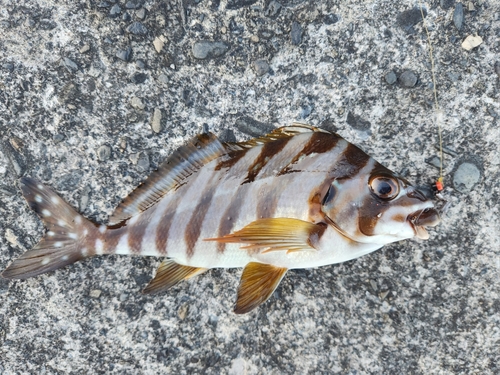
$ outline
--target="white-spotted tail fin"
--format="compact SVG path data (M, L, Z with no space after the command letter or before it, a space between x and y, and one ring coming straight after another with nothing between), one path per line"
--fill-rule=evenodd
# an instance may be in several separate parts
M44 236L36 246L22 255L3 271L2 277L9 279L24 279L42 274L68 265L92 255L85 248L85 237L96 230L95 225L86 219L60 198L57 194L34 179L25 177L20 180L23 194L29 205L41 218L47 230Z

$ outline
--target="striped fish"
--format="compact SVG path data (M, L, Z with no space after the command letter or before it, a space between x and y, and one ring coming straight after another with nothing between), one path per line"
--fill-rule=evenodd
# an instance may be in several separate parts
M121 203L106 225L95 224L79 214L50 189L32 178L21 178L21 190L31 208L42 218L47 230L40 243L13 262L1 275L8 279L24 279L48 272L95 255L115 254L165 257L153 279L145 289L145 293L161 292L184 280L214 268L243 267L235 308L235 313L246 313L267 300L289 269L317 267L347 261L375 251L385 244L413 237L429 238L425 227L437 225L441 213L423 193L338 135L308 125L295 124L280 128L265 136L241 143L223 143L211 133L199 135L173 153L150 177Z

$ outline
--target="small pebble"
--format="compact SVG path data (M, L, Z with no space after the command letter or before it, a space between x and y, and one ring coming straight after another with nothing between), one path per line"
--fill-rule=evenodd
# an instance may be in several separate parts
M12 245L17 247L20 246L20 243L18 238L16 234L9 228L8 227L5 231L5 239Z
M300 44L302 40L302 35L303 31L302 27L299 23L294 21L292 24L290 36L291 36L291 41L293 45L300 45Z
M193 44L192 50L193 56L197 59L215 58L221 56L227 52L229 48L229 46L222 42L202 41L198 41Z
M262 76L268 72L270 67L266 60L259 59L261 60L257 60L252 63L253 68L258 76Z
M455 2L455 0L440 0L440 4L441 8L446 9L448 9L454 6Z
M386 82L391 85L395 83L397 81L397 77L395 73L392 71L390 71L386 73L384 79L385 77Z
M103 145L98 148L97 153L98 159L101 161L105 161L109 159L111 155L111 147L107 145Z
M407 70L408 71L405 71L400 75L399 80L401 84L403 87L407 87L409 88L414 87L417 82L418 79L416 75L411 71Z
M95 289L90 291L89 296L93 298L99 298L102 293L102 291L97 289Z
M390 292L389 290L381 292L380 291L379 297L382 301L383 300L387 297Z
M414 25L415 25L422 21L422 11L418 8L414 8L409 10L404 11L398 14L397 19L398 25L404 29L404 30L408 32L412 31ZM428 14L424 9L423 13L424 17Z
M163 48L165 43L164 42L162 39L163 38L156 37L153 42L153 44L155 48L155 50L159 53L161 52Z
M122 151L126 150L127 146L127 137L124 136L120 138L120 141L119 146Z
M467 10L470 12L474 12L476 10L472 1L469 1L467 6Z
M461 30L463 22L464 14L463 6L460 2L456 4L455 9L453 15L453 22L457 30Z
M301 106L300 114L300 118L302 119L306 119L312 112L314 108L314 104L311 104L307 103Z
M133 23L127 27L126 31L135 35L143 35L147 34L148 30L147 29L142 23L138 22L135 22Z
M257 2L257 0L227 0L226 9L231 10L237 9L251 5Z
M133 97L130 102L133 108L143 110L145 108L145 104L141 101L142 100L136 97Z
M137 19L138 18L142 20L145 18L146 14L146 10L144 8L142 8L140 9L136 12Z
M250 41L253 43L257 43L261 40L260 39L257 35L253 35L250 37Z
M158 80L163 83L169 83L169 77L165 74L163 73L158 76Z
M271 125L266 123L260 122L248 116L240 116L235 122L235 127L240 131L251 136L256 137L269 133L275 128Z
M126 22L130 21L131 19L131 17L129 13L127 12L125 12L122 16L122 20Z
M500 78L500 61L496 61L494 65L494 70L498 77Z
M81 194L79 202L79 211L82 212L87 208L89 200L91 189L92 188L88 185L84 187Z
M59 143L63 141L65 137L64 136L63 134L59 133L58 133L53 136L53 139L55 143Z
M370 122L351 112L348 112L347 116L346 121L351 127L357 130L368 132L369 132L371 128L371 124Z
M458 167L454 173L453 178L453 185L455 189L463 193L469 193L476 185L480 181L481 173L478 167L474 164L470 162L464 162Z
M234 132L230 129L226 129L228 128L224 129L223 129L219 136L219 139L223 142L236 142L237 140L234 134Z
M137 59L135 62L136 66L140 69L145 69L146 67L146 63L141 59Z
M15 136L13 136L9 141L12 146L17 151L21 151L21 150L24 146L24 142L19 138Z
M182 320L184 320L186 317L189 309L189 305L187 304L182 304L178 311L178 317Z
M66 57L64 57L63 60L63 65L71 72L76 71L78 70L78 66L75 62L70 59Z
M437 156L433 156L433 157L426 159L425 158L425 162L437 168L440 168L441 166L441 161L439 157Z
M144 83L147 79L147 74L143 73L135 73L132 78L132 82L136 84L140 84Z
M339 17L336 15L332 13L324 16L323 21L326 25L331 25L336 23L339 21Z
M274 0L272 0L268 5L266 10L265 13L264 13L266 17L272 17L276 16L279 12L282 6L278 1Z
M137 162L137 164L138 170L143 171L148 171L150 166L150 162L148 154L145 152L140 152L139 155Z
M494 118L500 117L498 115L493 108L492 109L491 107L487 109L488 113Z
M157 133L161 132L163 128L161 122L162 117L162 113L160 109L159 108L155 108L152 119L151 127L154 132Z
M81 53L85 53L89 51L90 49L90 45L88 44L86 44L82 46L79 51Z
M436 143L435 148L438 152L439 151L442 149L443 153L447 154L453 157L454 158L458 157L458 153L454 150L448 146L444 145L440 146L441 145L437 144Z
M118 50L115 56L122 60L128 62L131 60L132 54L132 50L130 47L125 50Z
M480 36L476 36L470 35L466 37L466 38L462 43L462 48L468 51L469 51L482 44L483 40Z
M228 372L228 375L243 375L248 373L247 366L246 362L244 358L235 358L231 363L231 367Z
M459 73L454 72L450 72L446 74L449 76L447 77L451 80L450 81L454 82L458 82L458 81L460 77Z
M10 63L5 63L4 65L3 63L3 68L10 72L13 72L14 70L14 64Z
M121 7L117 4L116 4L110 9L109 14L112 17L116 17L120 14L121 10Z
M141 6L140 2L132 1L128 1L125 6L128 9L139 9Z

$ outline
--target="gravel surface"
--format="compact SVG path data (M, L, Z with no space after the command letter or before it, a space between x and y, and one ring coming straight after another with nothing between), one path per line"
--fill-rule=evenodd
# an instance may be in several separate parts
M335 130L392 169L418 184L429 185L439 176L436 163L438 139L433 106L433 86L427 39L417 2L334 0L195 0L135 1L1 0L0 13L0 265L2 269L40 239L44 227L23 201L17 182L20 176L36 177L59 192L61 196L91 220L104 224L118 203L185 140L207 127L227 141L244 140L297 120ZM434 53L445 150L445 194L452 204L447 216L426 241L410 240L388 246L373 254L344 264L290 272L267 304L242 317L231 312L241 270L213 270L177 286L164 295L148 296L140 293L161 260L114 256L98 257L25 281L0 281L0 374L498 374L500 338L500 151L499 97L500 75L500 1L478 0L458 6L454 0L423 2ZM463 49L464 38L477 35L479 46Z

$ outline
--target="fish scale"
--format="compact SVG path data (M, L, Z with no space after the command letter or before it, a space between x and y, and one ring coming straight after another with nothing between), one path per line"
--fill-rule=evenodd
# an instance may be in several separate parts
M317 267L347 261L377 250L385 244L413 237L428 238L426 227L439 223L439 211L432 202L408 182L381 165L358 148L336 134L303 124L295 124L289 127L279 128L265 136L241 143L222 143L212 134L201 134L177 150L140 186L121 203L109 220L109 226L95 224L85 219L47 187L30 178L21 178L21 187L26 200L44 222L48 231L38 244L15 260L1 275L6 278L23 279L38 275L95 255L109 254L166 257L144 293L156 293L164 291L181 281L195 276L211 268L244 267L235 307L236 314L249 312L268 299L288 269Z

